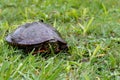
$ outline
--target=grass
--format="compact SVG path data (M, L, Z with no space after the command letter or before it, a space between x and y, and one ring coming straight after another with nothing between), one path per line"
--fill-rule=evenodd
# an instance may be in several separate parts
M120 13L120 1L118 0L105 0L107 1L99 0L44 0L0 0L0 80L120 80ZM65 53L62 52L58 54L52 54L47 57L43 57L39 54L34 56L30 54L28 55L22 51L18 49L12 47L8 45L5 41L5 36L11 32L18 27L18 26L27 22L37 21L39 20L44 20L45 23L52 25L60 32L62 36L67 42L69 46L69 51Z

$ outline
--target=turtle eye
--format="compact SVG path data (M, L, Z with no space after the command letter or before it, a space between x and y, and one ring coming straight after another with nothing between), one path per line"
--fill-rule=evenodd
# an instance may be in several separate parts
M20 37L11 36L11 40L14 42L18 42L22 41L22 38Z
M10 39L14 42L15 42L15 39L13 38Z

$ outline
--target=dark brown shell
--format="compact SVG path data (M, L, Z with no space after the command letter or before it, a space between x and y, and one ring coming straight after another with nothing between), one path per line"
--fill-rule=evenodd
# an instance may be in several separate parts
M56 29L52 27L41 22L35 22L31 23L28 23L24 25L21 26L15 30L16 31L6 37L6 41L10 43L14 43L20 45L18 44L23 45L30 45L42 43L48 41L54 41L52 42L60 41L62 43L66 43L61 37Z
M56 43L54 42L59 42L60 45L62 45L62 44L67 46L66 42L61 38L61 36L57 30L53 27L41 22L34 22L32 23L27 23L23 25L18 27L12 34L10 34L6 37L6 41L11 44L19 46L19 45L26 46L31 46L38 45L43 43L44 44L46 42L52 42Z

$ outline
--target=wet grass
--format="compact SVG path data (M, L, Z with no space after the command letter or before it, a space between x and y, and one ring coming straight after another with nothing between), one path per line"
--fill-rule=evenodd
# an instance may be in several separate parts
M120 1L118 0L108 0L104 1L100 0L65 0L28 0L0 0L0 80L56 80L120 80L120 13ZM12 47L8 45L5 41L5 36L11 32L20 25L25 23L28 22L37 21L39 20L43 20L44 22L53 26L60 32L62 36L67 42L69 46L69 51L65 53L62 52L58 54L52 54L46 57L43 57L43 56L39 54L34 56L30 54L28 55L22 51L18 49Z

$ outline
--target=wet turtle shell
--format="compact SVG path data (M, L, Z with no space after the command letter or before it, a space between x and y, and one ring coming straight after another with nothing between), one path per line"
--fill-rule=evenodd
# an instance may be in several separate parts
M24 48L25 50L28 49L26 50L31 51L34 47L36 51L44 52L48 52L51 45L53 49L54 47L54 51L57 52L58 52L67 48L67 44L61 37L60 33L53 27L46 24L42 22L33 22L31 23L27 23L18 27L14 32L10 34L6 37L6 41L14 46L16 46L20 48Z

